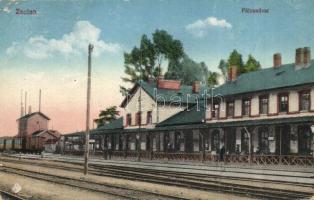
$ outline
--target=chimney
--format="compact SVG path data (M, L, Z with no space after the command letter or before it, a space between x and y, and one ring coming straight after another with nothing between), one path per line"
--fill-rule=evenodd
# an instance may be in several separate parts
M281 58L281 54L279 53L275 53L273 56L273 64L274 68L279 68L282 64Z
M23 103L23 90L21 90L21 114L20 112L21 117L24 116L24 112Z
M235 81L237 78L237 66L235 65L233 65L229 67L228 72L228 80L231 81Z
M193 94L194 93L199 93L200 91L200 82L198 81L194 81L192 87Z
M148 79L148 84L153 84L154 82L154 78L151 76L149 76Z
M24 109L24 113L26 116L27 112L27 91L25 91L25 98L24 105L25 103Z
M296 49L295 60L295 66L298 66L303 65L303 61L304 61L303 59L304 57L304 53L303 48L298 48Z
M165 89L178 90L180 89L181 81L177 80L166 80L165 81L164 76L159 75L161 76L158 76L157 81L157 87L161 89Z
M304 65L306 67L310 66L311 62L311 52L310 47L304 47L303 50Z
M32 113L31 108L31 106L29 106L29 113L27 114L31 114Z
M158 75L157 78L157 86L159 89L160 85L164 79L164 76L162 75Z

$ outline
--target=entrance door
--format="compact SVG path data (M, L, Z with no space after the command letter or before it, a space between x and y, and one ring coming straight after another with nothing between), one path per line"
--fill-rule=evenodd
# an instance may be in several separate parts
M228 154L232 154L235 153L236 147L235 149L236 143L236 128L228 128L226 131L225 137L226 143L226 151L230 153Z
M192 153L193 151L193 132L189 130L187 131L185 131L185 137L184 135L185 141L185 151L188 153Z
M258 146L259 148L257 152L259 154L269 154L269 139L268 141L269 136L269 132L268 127L260 127L258 130L258 140L259 146Z
M298 150L299 154L306 155L310 154L311 150L311 144L312 138L313 136L311 131L310 126L306 125L303 125L298 127Z
M289 125L286 125L282 126L276 126L275 130L276 144L276 154L279 155L286 155L290 154L290 127Z

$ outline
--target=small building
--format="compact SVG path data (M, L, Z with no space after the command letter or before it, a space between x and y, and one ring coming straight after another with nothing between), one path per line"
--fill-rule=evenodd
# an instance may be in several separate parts
M34 112L25 115L17 119L18 125L18 137L21 137L30 136L35 132L41 130L47 130L48 128L48 122L51 119L41 112Z

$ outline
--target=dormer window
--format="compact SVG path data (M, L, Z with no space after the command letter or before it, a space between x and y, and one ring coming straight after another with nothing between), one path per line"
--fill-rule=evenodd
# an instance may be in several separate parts
M278 97L278 103L279 113L284 113L288 112L288 94L286 93L284 94L279 94Z
M299 110L302 111L309 111L310 109L310 92L308 91L303 91L299 92Z
M126 116L126 126L130 126L132 123L132 117L130 113L129 112Z
M245 116L249 116L250 114L251 105L251 101L250 98L245 98L247 99L243 99L242 102L242 115Z
M234 103L232 100L231 102L227 102L227 117L233 117L234 115Z
M147 124L152 124L152 111L148 111L147 114Z

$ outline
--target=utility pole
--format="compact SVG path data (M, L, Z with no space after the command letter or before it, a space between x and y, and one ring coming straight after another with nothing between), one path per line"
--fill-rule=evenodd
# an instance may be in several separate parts
M41 88L39 91L39 108L38 109L40 113L41 111Z
M89 126L90 120L90 105L91 87L91 54L93 49L93 45L89 43L88 48L88 68L87 87L87 99L86 118L86 126L85 145L85 156L84 171L84 175L87 175L88 171L88 167L89 149L89 138L90 130Z
M25 98L24 105L25 103L24 109L24 113L26 116L27 112L27 91L25 91Z
M138 154L137 161L141 162L141 154L140 156L141 150L141 131L142 115L141 101L142 95L142 87L141 89L142 85L142 52L140 52L140 80L139 85L140 83L139 94L139 100L138 98L139 104L139 124L137 140L138 142Z

